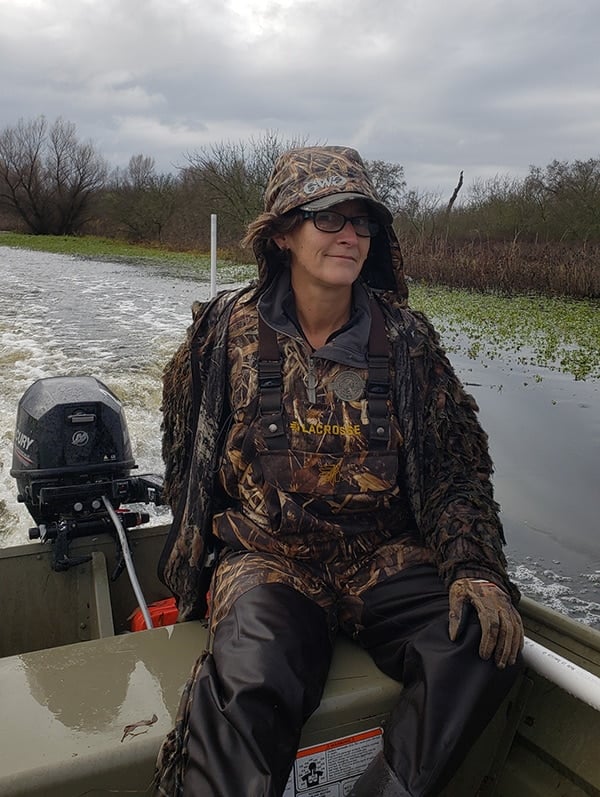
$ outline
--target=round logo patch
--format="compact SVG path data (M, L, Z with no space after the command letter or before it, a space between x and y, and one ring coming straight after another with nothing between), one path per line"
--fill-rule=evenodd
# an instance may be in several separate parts
M365 381L360 375L353 371L341 371L334 379L331 384L332 390L339 399L346 401L352 401L360 399L363 396L365 387Z

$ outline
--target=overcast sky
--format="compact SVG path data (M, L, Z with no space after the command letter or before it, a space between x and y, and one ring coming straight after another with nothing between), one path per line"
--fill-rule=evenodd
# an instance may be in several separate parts
M409 187L449 197L463 168L466 184L498 175L524 176L530 164L544 166L553 160L600 158L600 0L0 0L0 129L43 114L52 122L59 116L76 124L78 138L92 141L111 166L126 166L132 154L152 155L160 173L186 164L186 155L217 142L256 139L270 129L285 139L304 137L308 142L353 145L367 158L402 163Z

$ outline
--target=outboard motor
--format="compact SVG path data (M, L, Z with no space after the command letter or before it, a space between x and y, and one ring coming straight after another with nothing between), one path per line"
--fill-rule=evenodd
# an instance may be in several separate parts
M62 540L60 553L55 558L55 569L65 569L79 562L69 559L66 549L69 539L108 530L113 525L112 514L123 503L161 503L162 477L151 474L132 477L130 471L136 468L123 409L117 397L99 380L91 376L69 377L60 376L41 379L32 384L23 395L18 406L11 473L17 482L19 501L24 502L39 527L30 530L30 539ZM120 517L123 525L130 527L149 520L147 513L122 512Z

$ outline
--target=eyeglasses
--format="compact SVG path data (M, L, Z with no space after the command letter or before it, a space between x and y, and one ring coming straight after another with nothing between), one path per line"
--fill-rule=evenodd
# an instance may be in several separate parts
M303 220L312 219L314 225L318 230L329 233L335 233L341 231L348 221L351 223L357 236L362 237L374 237L379 232L379 224L368 217L364 215L349 217L337 212L327 210L315 211L303 210Z

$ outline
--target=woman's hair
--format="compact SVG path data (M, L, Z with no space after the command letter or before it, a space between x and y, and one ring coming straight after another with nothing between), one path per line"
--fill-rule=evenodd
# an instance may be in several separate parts
M264 212L248 225L245 235L241 242L242 247L252 246L254 252L261 251L267 256L280 254L280 250L273 240L275 236L288 234L298 227L303 221L301 213L297 208L282 215L275 214L270 212Z

